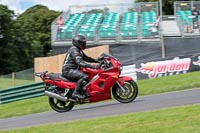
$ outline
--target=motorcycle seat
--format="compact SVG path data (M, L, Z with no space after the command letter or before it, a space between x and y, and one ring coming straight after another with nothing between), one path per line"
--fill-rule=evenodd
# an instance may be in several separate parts
M63 80L63 81L70 82L77 82L71 79L68 79L62 76L62 74L60 74L59 78Z
M66 78L61 75L63 74L57 73L49 73L48 75L50 79L55 80L59 80L60 79L66 82L76 82L76 81L69 79Z

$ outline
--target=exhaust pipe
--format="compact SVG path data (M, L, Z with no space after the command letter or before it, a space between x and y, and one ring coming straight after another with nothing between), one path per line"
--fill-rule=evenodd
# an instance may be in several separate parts
M49 91L45 91L44 93L47 97L48 96L52 98L55 98L62 101L66 102L68 99L67 97L64 97L57 94Z

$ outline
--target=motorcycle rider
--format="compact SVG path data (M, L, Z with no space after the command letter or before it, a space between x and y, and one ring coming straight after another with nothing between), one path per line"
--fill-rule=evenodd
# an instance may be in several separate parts
M86 50L86 39L84 36L80 35L75 35L72 39L72 44L73 46L67 51L62 68L62 75L67 78L78 81L75 89L72 95L72 97L77 98L84 99L82 98L90 97L90 96L87 91L82 89L82 88L88 81L88 75L79 70L81 69L79 68L84 67L89 68L96 69L99 67L97 66L86 63L87 62L99 63L99 61L86 55L83 51L85 48Z

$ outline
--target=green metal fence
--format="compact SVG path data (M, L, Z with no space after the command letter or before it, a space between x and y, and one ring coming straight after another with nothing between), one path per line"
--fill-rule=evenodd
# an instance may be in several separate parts
M10 88L12 87L16 87L18 86L30 84L35 82L34 68L30 68L30 69L23 70L21 71L13 72L9 74L4 75L0 75L0 89Z
M38 82L40 83L35 83L21 86L5 89L1 89L0 92L0 104L12 102L24 99L36 97L45 95L44 94L44 91L43 82Z

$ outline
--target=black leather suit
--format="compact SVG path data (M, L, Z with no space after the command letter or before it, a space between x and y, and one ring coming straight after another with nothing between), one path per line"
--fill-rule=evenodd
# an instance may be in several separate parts
M86 63L85 61L89 62L98 63L98 60L92 58L87 56L83 51L78 48L74 46L72 46L67 52L62 68L62 75L67 78L70 79L77 81L78 90L81 93L82 86L86 84L88 80L88 75L80 71L81 66L82 67L86 67L93 68L93 65Z

